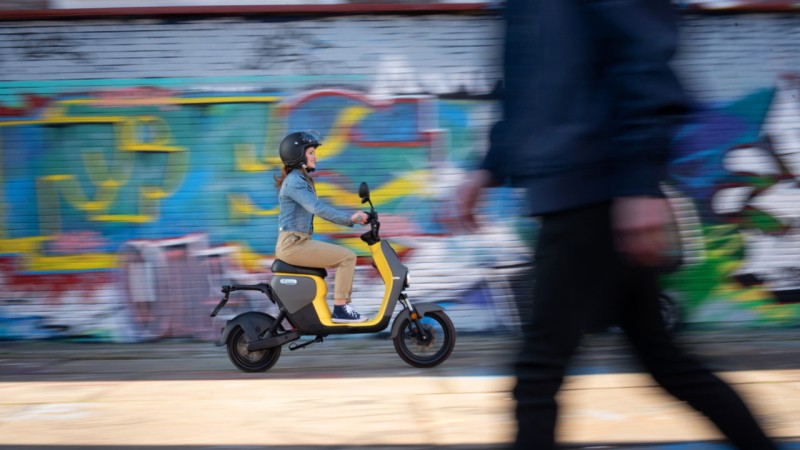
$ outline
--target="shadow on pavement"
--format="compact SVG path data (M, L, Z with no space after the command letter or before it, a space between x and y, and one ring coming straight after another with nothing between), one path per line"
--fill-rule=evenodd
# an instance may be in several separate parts
M334 337L326 338L325 342L293 352L284 347L281 357L275 366L266 373L241 373L230 363L225 349L208 342L165 340L149 343L122 344L60 341L5 341L0 348L0 381L111 381L166 380L269 379L411 376L510 376L520 339L514 334L465 334L459 336L452 357L440 366L432 369L419 369L408 366L397 356L390 339L377 337L346 338ZM796 338L798 329L777 330L689 331L677 333L677 339L688 351L696 355L714 371L800 369L800 341ZM569 369L569 375L603 374L641 372L641 368L633 356L622 333L611 331L586 337Z

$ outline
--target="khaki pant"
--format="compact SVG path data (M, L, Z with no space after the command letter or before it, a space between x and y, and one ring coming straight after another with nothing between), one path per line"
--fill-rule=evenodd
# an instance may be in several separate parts
M356 255L353 251L341 246L313 240L311 234L293 231L286 231L279 233L276 249L276 257L284 262L298 266L318 268L335 268L334 299L346 299L349 304L355 272Z

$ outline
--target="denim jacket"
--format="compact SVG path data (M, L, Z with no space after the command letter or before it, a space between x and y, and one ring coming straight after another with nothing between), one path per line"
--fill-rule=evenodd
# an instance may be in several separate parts
M354 223L350 219L351 215L336 209L324 203L317 198L314 188L305 178L300 170L293 170L285 178L278 194L280 210L279 217L279 231L295 231L313 234L313 223L314 215L318 215L324 219L340 225L352 227Z
M663 196L659 184L666 178L674 129L688 111L691 103L669 64L677 44L678 21L671 0L507 0L505 6L504 94L502 100L504 119L493 131L490 148L482 165L498 182L509 181L515 186L526 188L530 213L538 215L561 211L607 201L622 196Z

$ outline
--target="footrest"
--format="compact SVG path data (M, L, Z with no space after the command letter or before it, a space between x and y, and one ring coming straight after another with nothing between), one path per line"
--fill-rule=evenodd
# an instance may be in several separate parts
M318 342L323 342L323 337L318 335L315 339L308 341L304 343L292 343L288 345L289 350L292 351L304 348Z

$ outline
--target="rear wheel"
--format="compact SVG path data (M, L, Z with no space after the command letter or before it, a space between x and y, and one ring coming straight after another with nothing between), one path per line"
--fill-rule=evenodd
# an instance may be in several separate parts
M271 368L277 361L281 353L281 346L274 347L269 349L253 351L247 351L248 340L244 331L241 327L237 327L228 337L227 342L227 349L228 355L232 363L240 370L244 372L264 372Z
M406 362L414 367L427 368L434 367L440 364L449 357L454 347L456 338L456 332L453 324L449 317L442 311L432 311L420 319L421 329L409 318L402 319L398 334L394 339L394 346L399 356Z

